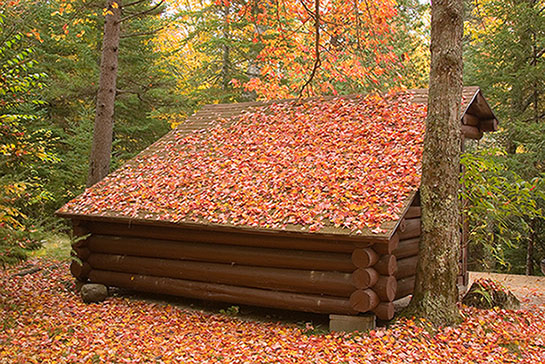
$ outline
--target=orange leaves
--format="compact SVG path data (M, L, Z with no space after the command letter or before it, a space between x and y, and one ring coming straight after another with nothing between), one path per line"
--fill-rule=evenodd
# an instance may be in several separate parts
M388 89L399 82L398 70L404 66L392 51L398 29L394 26L397 13L397 5L395 1L355 1L333 0L321 4L320 13L320 53L321 65L314 77L314 82L308 90L309 95L359 92L366 90ZM260 98L273 99L289 96L297 96L301 86L305 83L315 61L315 25L313 13L313 1L300 1L282 0L271 4L267 7L260 5L261 14L257 16L257 23L265 30L260 40L264 45L257 59L261 61L260 68L260 83L253 81L245 86L250 91L255 91Z
M153 303L126 297L111 297L101 304L84 304L74 290L74 283L66 264L43 261L30 261L44 269L22 277L10 276L22 269L23 265L0 271L0 362L5 363L217 363L328 363L334 364L411 363L431 364L436 363L513 363L536 364L545 363L544 338L545 324L543 298L541 305L532 310L481 310L470 308L463 308L464 321L458 326L430 330L426 323L404 319L388 328L378 328L367 333L340 333L316 334L311 323L299 326L277 322L256 322L253 318L244 320L219 314L211 314L166 303ZM244 316L245 308L239 309ZM302 314L301 320L309 318Z
M66 205L62 210L80 214L106 214L173 221L193 221L281 229L298 224L302 229L316 231L325 226L343 227L357 233L366 228L374 229L387 221L396 220L399 210L411 191L419 187L420 163L425 114L423 106L410 103L404 95L373 96L350 99L308 100L302 103L286 102L257 108L202 132L182 136L181 130L174 131L151 150Z

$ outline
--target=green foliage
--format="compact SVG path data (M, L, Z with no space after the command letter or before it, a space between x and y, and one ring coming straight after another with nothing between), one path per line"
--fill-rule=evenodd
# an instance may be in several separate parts
M70 2L70 8L63 7L63 2L30 2L20 10L19 18L26 20L28 29L33 29L40 35L26 40L34 43L35 55L41 71L48 74L47 87L43 89L41 96L45 103L45 121L51 130L54 143L53 148L60 160L54 168L40 171L51 194L51 203L46 203L38 214L30 217L40 219L44 216L52 216L55 209L81 192L85 185L93 124L103 26L102 3L76 0ZM175 77L164 71L163 54L155 49L152 41L153 31L161 27L165 21L156 16L144 16L131 19L123 24L123 37L121 42L114 132L113 169L146 147L169 130L168 123L156 117L165 109L176 107L178 100L170 90L175 86ZM150 7L150 0L128 8L132 14Z
M508 168L507 155L498 148L476 150L463 155L461 161L465 171L462 177L463 190L461 195L467 202L465 214L469 224L469 243L472 248L473 258L482 258L484 267L492 268L490 258L494 258L503 267L508 270L512 268L512 263L506 257L506 252L520 249L521 245L531 232L531 227L528 222L542 217L542 210L538 204L545 199L543 178L534 178L528 182ZM484 249L483 253L479 254L479 249Z
M4 226L0 226L0 266L4 266L6 264L12 264L17 262L26 258L29 251L34 250L40 247L40 239L43 235L39 232L34 230L28 231L27 229L23 230L11 229Z
M92 133L103 27L102 2L81 0L44 2L31 0L23 2L0 2L2 12L0 54L0 167L0 222L14 230L26 231L32 225L50 230L57 228L58 220L53 217L54 210L84 190ZM157 50L153 42L154 31L164 26L166 20L156 15L132 18L123 24L123 37L121 43L114 135L113 169L146 147L170 129L168 123L159 116L171 108L179 108L180 99L171 91L177 85L174 76L166 70L163 53ZM128 8L129 15L149 8L153 1L147 1Z
M199 106L208 103L244 101L255 98L254 94L245 92L241 86L251 78L258 76L259 70L256 57L263 46L255 37L263 30L256 24L250 22L246 13L249 7L256 17L258 11L256 6L249 6L249 2L245 0L237 0L228 2L214 2L209 5L194 7L184 5L177 8L171 19L172 25L179 29L179 48L171 51L170 57L172 61L169 70L174 73L179 81L179 92L187 98L187 106L186 113L190 113ZM166 38L163 47L171 49Z
M521 243L526 243L529 247L534 246L533 263L527 267L530 272L540 258L545 257L545 223L542 214L535 214L545 208L544 198L537 193L543 188L543 177L545 170L545 64L543 55L545 51L545 17L543 13L544 1L511 0L507 1L491 0L470 3L470 16L466 24L467 42L465 60L465 84L476 84L481 86L500 123L500 129L493 137L492 144L507 152L500 158L502 167L497 173L508 182L498 181L515 193L520 193L519 199L508 204L521 204L513 213L514 217L506 215L503 220L518 221L508 227L514 237L512 248L504 250L503 258L511 263L514 272L524 272L526 250ZM491 219L489 224L492 235L505 235L493 226L506 226L502 220L495 221ZM535 206L531 206L527 214L524 210L525 201L534 200ZM491 182L485 185L494 193L495 185ZM507 213L508 208L498 207ZM503 215L499 211L496 217Z
M82 0L72 1L72 11L58 11L63 2L36 3L26 11L39 14L40 23L33 24L41 35L41 42L36 42L37 54L42 68L49 76L47 92L41 94L47 105L48 121L56 138L55 150L62 159L53 170L46 171L52 193L52 204L47 204L40 215L52 215L53 211L78 194L84 189L91 143L95 103L99 74L100 49L102 40L103 20L100 8ZM155 50L152 41L153 31L161 27L163 20L155 16L134 17L123 24L123 35L120 48L112 162L112 170L146 147L169 130L167 123L156 116L161 110L175 106L178 100L169 89L175 86L175 79L162 69L162 53ZM128 8L133 13L149 8L150 0Z
M401 31L396 32L395 36L394 51L398 57L405 61L406 66L398 70L403 84L408 88L424 88L428 87L429 78L430 56L429 46L430 38L430 5L417 0L397 0L398 15L396 21Z
M238 306L231 306L226 309L220 309L220 313L225 315L228 316L233 316L231 317L237 316L240 312L240 307Z
M44 73L35 72L36 63L32 49L25 47L22 35L6 33L6 28L2 26L0 36L4 41L0 45L0 263L10 262L24 257L27 250L34 249L37 245L25 221L30 211L51 197L39 175L39 170L58 161L57 157L49 151L51 133L47 128L35 127L39 124L42 114L43 103L36 95L43 87ZM0 19L4 22L4 16L0 14Z

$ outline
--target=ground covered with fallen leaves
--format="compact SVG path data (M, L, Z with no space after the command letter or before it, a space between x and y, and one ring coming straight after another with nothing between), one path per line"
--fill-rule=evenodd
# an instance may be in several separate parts
M123 297L113 297L100 304L84 304L75 292L67 263L57 263L45 260L35 260L30 263L43 269L23 276L15 276L26 264L0 271L0 363L249 363L545 363L545 305L540 304L518 311L463 309L464 321L459 327L428 330L410 320L401 321L387 329L381 328L366 334L314 334L306 328L291 324L249 321L223 315L191 311L167 304L161 304Z

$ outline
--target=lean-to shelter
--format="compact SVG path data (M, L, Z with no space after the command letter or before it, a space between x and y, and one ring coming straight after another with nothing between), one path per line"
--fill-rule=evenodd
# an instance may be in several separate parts
M412 293L421 231L419 199L420 167L427 104L427 90L410 90L386 95L331 97L232 104L207 105L183 123L117 170L57 211L58 215L72 220L75 234L87 237L76 244L75 250L82 263L73 262L71 272L81 280L151 292L236 303L322 313L352 315L371 311L382 319L392 319L394 312L393 301ZM497 130L497 120L478 87L464 87L461 114L462 139L480 139L484 132ZM459 284L467 284L466 256L463 248Z

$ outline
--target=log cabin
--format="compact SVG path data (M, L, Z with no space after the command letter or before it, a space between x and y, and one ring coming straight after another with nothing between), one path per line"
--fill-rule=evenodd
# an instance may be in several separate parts
M379 319L390 320L394 315L394 301L411 294L414 286L421 229L419 197L420 169L428 90L421 89L380 96L355 96L208 105L120 168L57 211L57 215L71 220L74 234L84 237L73 246L79 260L71 263L71 272L78 280L154 293L299 311L343 315L375 314ZM498 122L478 87L464 87L461 114L461 148L465 139L479 140L487 132L496 130ZM459 286L468 284L466 248L461 248Z

